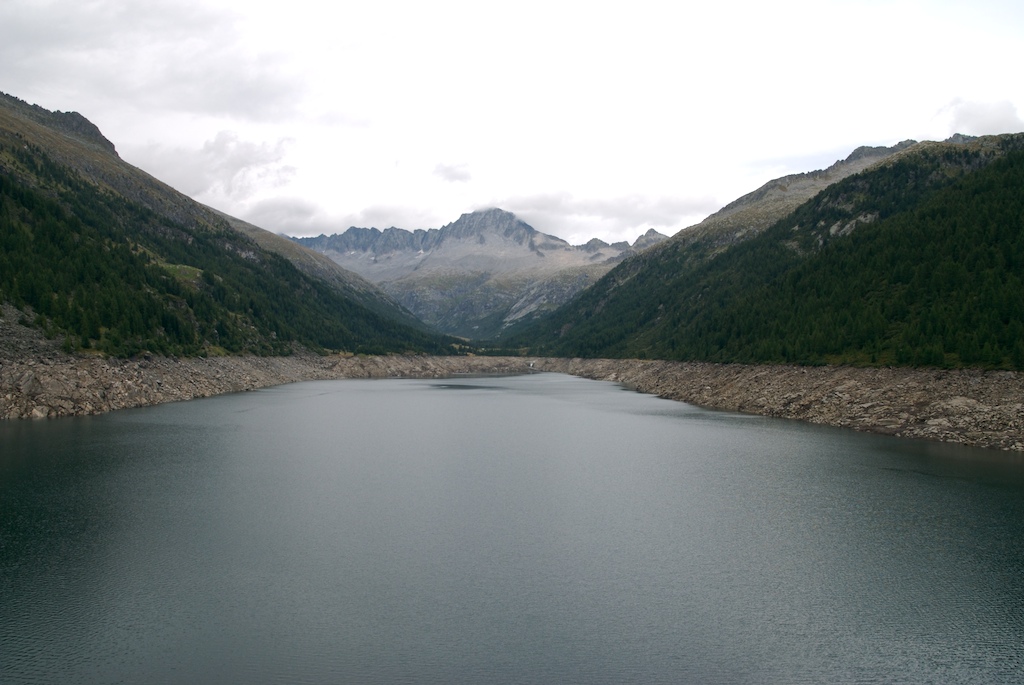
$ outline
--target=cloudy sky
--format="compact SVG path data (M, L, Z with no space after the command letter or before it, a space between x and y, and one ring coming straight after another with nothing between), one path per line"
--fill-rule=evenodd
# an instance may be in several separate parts
M649 2L458 2L198 0L1 0L0 5L0 90L52 110L79 111L100 127L126 160L205 203L279 233L302 235L340 232L350 226L437 228L472 210L494 206L513 211L537 229L580 244L593 237L631 241L650 227L672 235L774 177L828 166L860 145L890 145L905 139L943 139L955 132L980 134L1024 131L1024 4L1018 0L906 1L869 0L687 3Z

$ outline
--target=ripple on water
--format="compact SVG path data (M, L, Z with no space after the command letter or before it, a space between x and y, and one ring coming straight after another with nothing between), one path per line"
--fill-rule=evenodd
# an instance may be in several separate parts
M973 464L971 452L770 419L735 417L622 391L617 386L554 375L448 381L360 381L306 384L93 418L22 426L2 443L22 456L0 474L0 681L19 683L200 682L253 683L393 682L1012 683L1024 672L1024 478Z

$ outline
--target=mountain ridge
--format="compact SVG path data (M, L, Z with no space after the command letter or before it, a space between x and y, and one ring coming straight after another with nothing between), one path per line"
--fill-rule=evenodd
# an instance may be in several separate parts
M917 144L917 140L905 140L893 146L859 146L846 157L823 169L786 175L769 181L753 191L741 196L710 215L699 223L676 234L673 238L683 242L713 239L719 247L737 242L757 234L830 185L854 174L859 173Z
M31 105L11 95L0 93L0 125L11 131L25 145L35 144L60 163L65 164L93 182L148 209L189 226L214 226L227 222L242 234L261 243L264 248L283 256L309 275L325 279L345 295L382 314L423 325L405 310L366 280L311 251L296 250L293 242L193 200L146 172L125 162L117 153L115 147L92 122L76 112L50 112L37 105Z
M324 254L348 270L357 273L377 285L428 324L450 334L477 339L491 338L516 321L536 317L560 305L612 268L614 264L629 255L668 239L651 229L631 246L627 243L608 244L595 239L582 246L573 246L563 239L537 231L514 214L496 207L467 213L440 228L409 230L392 227L385 229L352 227L340 234L291 239Z
M98 127L78 112L72 111L64 112L47 110L37 105L28 103L14 96L0 92L0 103L6 105L8 109L18 112L24 116L46 127L56 131L85 145L96 148L119 158L114 144L104 136Z
M1024 289L1020 275L1024 248L1024 133L910 144L829 185L769 225L748 230L720 224L672 239L623 263L587 291L530 331L514 332L508 344L522 344L539 354L652 358L724 362L1020 368L1024 365Z
M311 348L365 350L445 349L441 339L424 334L422 324L372 285L321 256L276 235L201 205L124 161L93 124L77 113L52 113L4 94L0 100L0 300L15 304L49 335L63 336L66 350L93 349L112 355L130 355L146 351L185 355L231 352L288 353L296 343Z

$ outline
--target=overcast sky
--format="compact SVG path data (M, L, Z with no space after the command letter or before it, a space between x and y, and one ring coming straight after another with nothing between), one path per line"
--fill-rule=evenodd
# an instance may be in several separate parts
M536 228L578 244L594 237L631 241L650 228L672 235L774 177L828 166L860 145L891 145L903 139L943 139L955 132L982 134L1024 131L1024 4L1018 0L950 2L872 0L684 3L652 2L448 2L199 0L1 0L0 5L0 90L52 110L79 111L100 127L124 159L204 203L277 232L298 235L341 232L350 226L437 228L469 211L495 206L512 211Z

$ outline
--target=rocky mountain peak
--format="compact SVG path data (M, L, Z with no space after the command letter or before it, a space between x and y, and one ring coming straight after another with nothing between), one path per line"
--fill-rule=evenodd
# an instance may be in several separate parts
M501 236L518 244L524 244L539 233L512 213L498 208L490 208L464 214L456 221L441 227L439 236L440 240L476 238L489 234Z
M375 283L427 323L449 333L465 337L486 338L497 334L510 322L552 310L609 271L619 261L638 250L667 238L653 230L638 239L634 249L626 242L610 245L596 238L577 248L560 238L536 230L513 213L496 207L466 213L444 227L422 230L351 228L339 235L294 239Z
M978 137L959 133L955 133L944 141L945 142L955 144L966 144L977 140Z
M598 238L593 238L585 244L581 246L581 249L587 252L592 253L598 252L602 249L610 247L608 243Z
M668 237L651 228L644 234L638 237L631 247L637 251L645 249L668 239Z
M851 153L845 160L836 163L836 165L847 164L863 159L878 158L886 157L912 146L918 142L914 140L910 139L899 142L892 147L878 146L861 146L855 149Z
M43 125L64 135L117 156L115 145L103 135L98 127L78 112L71 112L49 111L37 105L30 104L13 96L0 92L0 100L22 116Z

